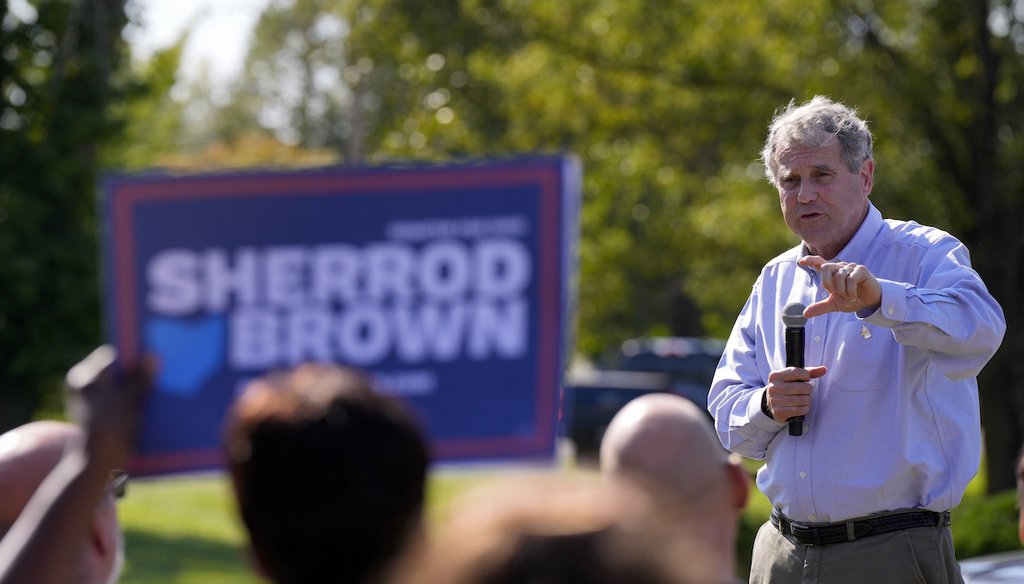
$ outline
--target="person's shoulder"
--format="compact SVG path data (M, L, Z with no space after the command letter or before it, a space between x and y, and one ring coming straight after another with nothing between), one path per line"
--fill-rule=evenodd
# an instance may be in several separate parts
M795 266L798 260L804 255L803 244L801 243L783 252L767 262L762 269L762 273L773 271L784 266Z
M907 245L918 245L930 247L942 244L960 245L960 241L950 233L940 228L922 224L912 220L885 219L885 223L893 243Z

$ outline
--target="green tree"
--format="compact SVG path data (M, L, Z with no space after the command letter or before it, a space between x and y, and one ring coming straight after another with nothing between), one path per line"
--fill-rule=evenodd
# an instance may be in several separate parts
M763 180L757 157L771 113L791 99L801 101L820 93L859 107L874 124L878 170L873 199L887 216L912 218L950 230L971 247L976 265L1005 309L1010 328L1003 348L983 374L981 390L992 491L1012 486L1012 459L1024 438L1024 364L1012 357L1024 341L1016 297L1021 285L1022 142L1020 137L1024 104L1019 87L1024 65L1024 8L1019 0L907 1L884 3L859 0L672 2L601 1L441 0L426 10L414 0L350 0L330 7L330 16L346 23L332 57L344 86L339 111L349 125L322 125L318 128L348 128L338 136L362 155L348 160L382 161L504 155L526 151L571 152L581 157L585 171L577 338L580 351L596 356L627 337L645 334L726 334L763 262L796 242L781 220L774 190ZM282 42L283 34L266 27L255 44L272 50L250 64L284 55L307 59L297 51ZM293 30L306 31L317 21L313 0L297 3ZM288 79L263 68L265 86ZM302 124L292 123L298 143L307 140ZM289 6L274 4L273 14L281 21Z
M313 149L332 149L344 154L351 147L353 127L349 114L353 97L343 78L346 63L342 47L349 25L337 14L336 3L323 0L274 0L261 15L254 32L242 75L230 88L229 107L217 108L216 122L218 138L229 141L260 126L286 143Z
M527 151L569 151L583 158L585 176L582 227L578 347L595 356L628 337L644 334L726 334L768 249L778 251L793 242L776 216L763 212L774 205L772 192L760 181L756 158L762 128L772 109L792 94L773 80L784 76L763 43L784 43L761 14L740 10L727 3L539 2L448 1L425 13L401 0L373 0L350 5L348 16L355 23L346 44L350 56L370 60L373 69L359 80L380 96L381 107L367 129L366 147L370 160L511 154ZM725 242L741 246L740 250L727 249Z
M18 14L10 11L7 2L0 3L0 187L0 295L0 385L3 389L0 427L7 428L27 420L48 398L55 407L61 373L100 339L94 186L97 180L99 145L119 128L106 113L109 104L120 97L121 91L114 81L124 52L120 35L127 18L120 0L49 0L20 5Z
M160 163L161 158L178 153L186 147L181 143L185 132L185 104L171 97L187 36L183 35L178 41L168 48L155 52L150 59L136 68L123 67L118 73L116 82L121 91L121 99L111 101L108 107L108 115L119 122L118 131L105 138L101 143L100 164L103 169L121 171L149 167Z
M375 156L443 157L466 152L501 153L528 150L570 150L583 157L585 170L579 328L580 349L593 354L626 336L653 332L726 334L761 263L794 241L783 229L772 189L761 179L756 157L771 111L789 101L823 93L860 107L875 124L879 165L875 199L887 215L913 218L951 230L972 249L975 263L1006 312L1009 335L981 381L991 491L1013 487L1012 461L1024 438L1024 364L1013 357L1024 341L1018 298L1021 283L1022 127L1024 106L1019 85L1024 65L1024 11L1020 2L915 2L881 3L842 0L770 3L506 2L475 0L448 3L438 12L453 24L441 33L413 7L398 1L372 0L359 5L388 19L367 19L349 38L364 52L374 37L403 38L403 95L422 98L381 114L383 140ZM696 304L702 327L685 317Z

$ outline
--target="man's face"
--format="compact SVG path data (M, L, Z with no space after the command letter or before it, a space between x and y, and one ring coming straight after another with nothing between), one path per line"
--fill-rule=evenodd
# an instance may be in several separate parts
M795 147L785 151L779 157L779 190L781 206L787 226L805 242L812 253L828 259L834 258L855 234L866 214L873 177L873 161L865 160L858 172L851 172L842 159L840 143L834 137L822 148Z

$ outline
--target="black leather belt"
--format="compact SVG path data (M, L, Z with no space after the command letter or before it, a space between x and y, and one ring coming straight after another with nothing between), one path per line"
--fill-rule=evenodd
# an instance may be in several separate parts
M846 542L874 535L920 527L942 527L950 525L950 511L936 512L925 510L913 510L875 515L868 517L852 519L848 521L828 524L805 524L791 520L774 507L770 519L772 523L782 534L791 536L803 545L820 546Z

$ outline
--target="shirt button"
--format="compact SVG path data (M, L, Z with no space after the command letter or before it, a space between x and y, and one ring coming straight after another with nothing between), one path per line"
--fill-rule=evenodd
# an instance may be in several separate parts
M806 478L806 472L801 471L799 474L800 478L802 479Z
M816 343L820 343L821 342L821 338L820 336L816 336L815 335L814 340Z
M887 314L891 316L892 315L894 314L895 310L893 306L889 306L887 310Z

